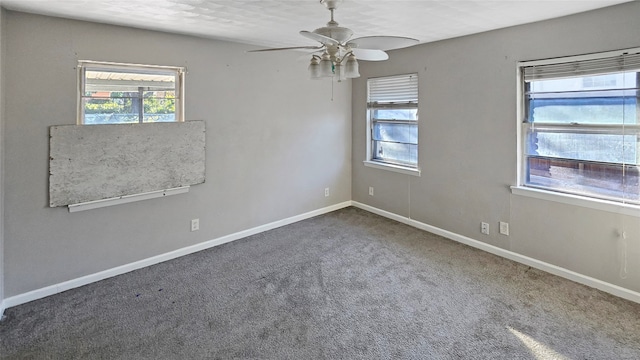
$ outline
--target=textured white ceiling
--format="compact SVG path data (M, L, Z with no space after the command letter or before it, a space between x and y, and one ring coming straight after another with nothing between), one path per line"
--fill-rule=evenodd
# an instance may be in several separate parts
M299 30L312 30L325 25L331 15L318 0L0 0L0 4L7 9L54 16L206 37L233 41L267 47L314 45L313 41L298 35ZM423 43L572 14L626 2L631 0L497 0L344 0L335 13L335 18L340 24L353 30L355 37L377 35L403 36L416 38Z

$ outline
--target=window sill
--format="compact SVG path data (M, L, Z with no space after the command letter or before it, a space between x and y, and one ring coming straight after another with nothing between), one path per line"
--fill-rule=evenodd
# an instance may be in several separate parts
M588 208L636 217L640 217L640 206L628 204L623 204L611 201L596 199L575 195L559 193L551 191L520 186L512 186L511 188L512 194L545 200Z
M415 176L420 177L422 172L418 169L383 163L365 160L363 162L365 166L394 172Z

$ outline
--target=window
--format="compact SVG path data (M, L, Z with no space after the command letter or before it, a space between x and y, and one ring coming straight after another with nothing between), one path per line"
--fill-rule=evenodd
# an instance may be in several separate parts
M524 63L520 64L522 93L522 167L520 184L524 186L631 204L640 204L639 166L640 162L640 101L640 49L633 51L611 53Z
M80 87L79 95L78 124L102 124L168 122L183 121L183 87L184 68L174 67L107 63L87 61L80 61L78 66Z
M418 160L418 78L417 74L402 75L368 79L368 100L367 104L368 116L368 146L367 157L369 162L388 166L417 170Z

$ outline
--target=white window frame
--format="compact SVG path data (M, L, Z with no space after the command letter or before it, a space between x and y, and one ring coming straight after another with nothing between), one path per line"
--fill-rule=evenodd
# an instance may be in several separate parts
M365 166L378 169L416 176L421 176L421 171L419 165L419 156L415 166L380 161L373 158L373 138L372 134L374 126L374 122L371 116L372 110L369 101L369 84L371 80L398 77L412 76L416 78L417 84L419 87L419 80L418 73L410 73L406 74L395 75L371 78L367 79L367 97L366 120L366 137L366 158L363 162ZM400 102L391 105L399 108L416 107L419 113L419 102ZM419 125L419 114L418 119L415 121L417 128Z
M561 203L626 215L640 217L640 206L622 202L591 197L532 187L525 185L526 165L523 157L526 144L526 134L524 130L525 114L526 109L524 95L524 79L523 68L539 65L557 64L614 57L630 53L640 53L640 48L633 48L620 50L574 56L517 62L516 66L517 88L517 128L517 185L511 187L512 194Z
M86 70L120 70L130 72L138 72L142 74L148 74L161 73L165 74L168 72L175 74L175 98L176 102L175 107L175 122L185 122L184 109L184 87L184 79L186 72L186 67L181 67L125 63L107 62L84 60L79 60L77 68L78 72L77 113L77 125L85 125L85 118L83 102L83 96L85 88ZM139 122L142 123L142 118Z

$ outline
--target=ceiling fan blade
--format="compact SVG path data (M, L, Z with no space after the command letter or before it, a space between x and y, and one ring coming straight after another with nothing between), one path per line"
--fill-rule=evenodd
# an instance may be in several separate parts
M304 31L299 31L301 35L311 39L319 42L325 45L339 45L339 42L336 40L326 36L303 30Z
M371 61L383 61L388 59L389 57L387 53L381 50L375 49L362 49L356 48L351 50L358 60Z
M385 36L368 36L354 39L348 42L346 45L353 48L382 50L392 50L411 46L419 43L419 40L407 37Z
M290 47L276 48L272 48L253 50L249 50L246 52L266 52L272 51L293 50L305 49L314 50L319 50L323 48L323 46L298 46L296 47Z

